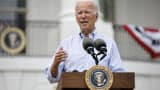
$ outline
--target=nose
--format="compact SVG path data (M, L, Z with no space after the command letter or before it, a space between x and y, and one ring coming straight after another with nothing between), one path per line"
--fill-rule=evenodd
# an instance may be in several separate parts
M86 18L86 13L82 13L82 18Z

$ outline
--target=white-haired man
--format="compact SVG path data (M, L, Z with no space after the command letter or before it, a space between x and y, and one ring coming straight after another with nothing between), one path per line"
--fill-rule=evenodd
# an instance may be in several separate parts
M86 36L94 40L98 39L99 38L104 40L107 45L107 55L104 59L99 62L99 65L102 65L107 67L112 71L114 72L123 71L122 65L121 64L121 60L117 47L115 43L112 39L109 39L102 35L98 34L95 25L96 22L98 17L98 12L96 4L92 1L94 0L78 0L76 4L75 10L75 14L77 22L80 28L80 33L77 34L69 37L62 41L58 48L56 52L53 56L52 61L45 70L45 72L47 76L48 79L51 83L59 81L61 77L62 72L71 72L75 71L82 72L89 69L90 68L95 65L95 62L93 58L83 49L82 42L84 38Z

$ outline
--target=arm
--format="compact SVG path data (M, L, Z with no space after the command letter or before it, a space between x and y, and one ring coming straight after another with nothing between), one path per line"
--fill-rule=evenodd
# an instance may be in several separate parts
M60 48L56 54L55 52L55 56L54 54L51 64L45 69L45 74L46 74L48 79L51 83L59 81L64 65L64 62L62 61L65 61L67 57L67 55L65 51L61 48Z
M65 61L67 57L67 55L65 51L64 52L63 48L58 49L60 50L55 54L54 62L51 66L51 71L52 77L57 77L59 64L63 61Z

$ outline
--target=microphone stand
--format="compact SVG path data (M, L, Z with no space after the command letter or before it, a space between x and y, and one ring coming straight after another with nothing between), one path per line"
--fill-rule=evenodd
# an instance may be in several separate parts
M98 65L99 61L96 54L95 53L90 55L94 58L96 65Z
M93 47L88 47L86 50L92 57L95 61L96 65L98 65L98 60L97 56L94 51Z
M98 65L99 61L102 60L106 55L106 53L104 52L100 52L96 54L94 52L89 54L93 57L94 61L95 59L95 64ZM101 60L98 59L98 55L101 55L102 54L104 55L99 59Z

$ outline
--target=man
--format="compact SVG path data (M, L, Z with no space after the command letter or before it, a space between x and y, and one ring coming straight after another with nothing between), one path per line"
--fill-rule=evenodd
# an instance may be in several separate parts
M93 1L91 0L79 0L76 5L75 9L76 15L76 19L78 24L80 28L80 33L79 33L76 35L74 35L62 41L62 42L53 57L51 64L46 68L45 72L49 81L52 83L52 82L56 82L59 81L60 77L62 72L71 72L75 71L82 72L87 70L93 66L96 65L94 60L91 55L88 54L83 48L82 44L84 37L88 37L94 40L98 39L98 38L102 39L106 42L107 46L107 55L104 59L99 62L99 65L102 65L108 67L111 71L115 72L119 71L123 71L123 69L121 66L121 61L120 56L118 50L114 41L105 37L101 35L96 32L95 22L97 21L98 16L97 7Z

